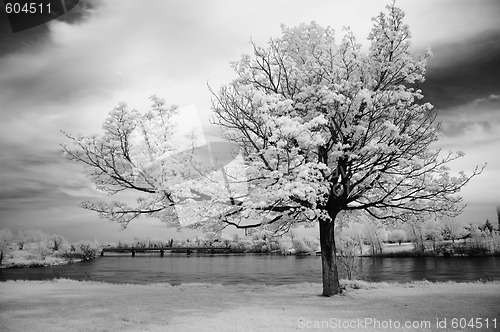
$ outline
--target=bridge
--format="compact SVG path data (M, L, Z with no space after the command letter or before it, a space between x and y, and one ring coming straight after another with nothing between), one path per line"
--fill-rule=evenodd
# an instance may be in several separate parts
M104 256L104 252L130 253L132 257L135 257L136 253L159 252L162 257L164 256L165 252L178 253L185 253L189 255L194 252L199 253L208 253L212 254L217 253L224 253L233 252L230 247L144 247L146 248L141 247L119 248L108 247L101 250L101 256Z

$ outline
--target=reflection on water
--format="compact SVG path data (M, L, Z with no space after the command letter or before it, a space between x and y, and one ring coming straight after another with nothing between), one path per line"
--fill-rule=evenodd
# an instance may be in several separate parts
M433 281L455 280L456 281L467 281L483 279L500 280L500 257L455 257L451 258L439 257L410 257L408 258L372 258L360 259L358 271L364 279L375 281L388 281L403 282L426 279Z
M61 266L38 268L0 269L0 280L25 279L37 280L58 277L119 283L157 283L164 282L173 284L188 283L212 283L233 284L238 283L255 284L281 284L307 282L321 282L321 258L314 256L246 255L206 255L202 256L170 255L162 256L150 254L136 257L122 256L104 257L90 261ZM467 281L483 279L500 280L500 257L452 258L434 257L408 258L358 258L356 276L367 280L401 282L426 279L431 281L444 280Z

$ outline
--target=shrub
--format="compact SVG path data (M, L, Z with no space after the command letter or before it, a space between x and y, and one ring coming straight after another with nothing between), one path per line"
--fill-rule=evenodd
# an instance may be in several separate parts
M315 249L311 248L306 241L305 242L303 238L294 238L292 241L292 247L295 252L295 254L310 254L315 252Z
M388 233L388 241L392 243L398 243L400 246L402 242L406 240L407 236L405 232L403 230L399 229L396 229L389 232Z
M76 250L77 253L81 254L83 260L88 260L92 259L96 257L101 248L100 244L96 241L91 241L83 240L85 241L80 241L75 244Z

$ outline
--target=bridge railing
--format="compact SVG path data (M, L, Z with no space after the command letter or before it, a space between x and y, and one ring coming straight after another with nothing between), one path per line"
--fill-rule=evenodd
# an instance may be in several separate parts
M101 256L103 257L105 252L131 252L133 258L137 252L159 251L162 257L166 251L187 252L185 253L189 254L193 252L206 251L214 252L219 251L228 251L232 249L229 247L214 247L211 246L207 247L141 247L119 248L109 247L103 248L101 252Z

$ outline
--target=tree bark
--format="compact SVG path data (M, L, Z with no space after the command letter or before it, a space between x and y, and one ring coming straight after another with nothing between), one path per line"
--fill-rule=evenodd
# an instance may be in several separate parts
M324 220L322 217L319 222L320 226L320 239L322 263L322 269L323 291L322 295L328 297L336 294L340 294L341 292L338 275L337 264L336 249L334 235L334 222L336 213L331 220Z

